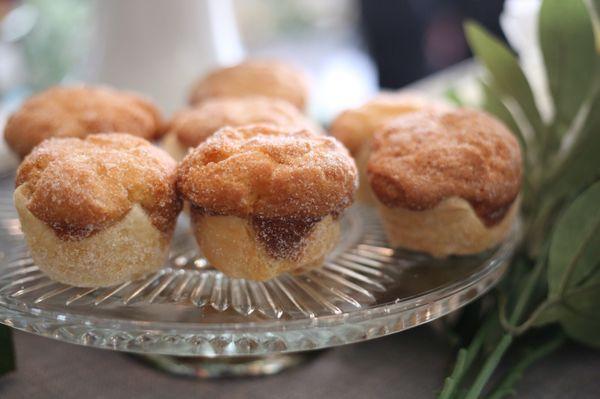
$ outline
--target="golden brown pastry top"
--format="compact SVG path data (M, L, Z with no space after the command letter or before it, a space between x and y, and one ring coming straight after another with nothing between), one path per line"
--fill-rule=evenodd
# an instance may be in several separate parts
M195 83L191 91L189 100L190 104L197 104L209 98L216 97L241 97L258 95L283 99L294 105L300 110L304 110L307 102L308 92L307 80L304 74L293 66L283 62L274 60L249 60L234 66L216 69Z
M271 125L250 125L236 128L227 127L220 130L186 156L178 168L178 187L183 196L200 210L208 213L244 217L252 216L271 217L318 217L339 212L351 204L357 183L357 172L354 162L342 145L333 138L319 135L305 129L278 127Z
M23 186L28 201L26 205L30 212L55 230L58 236L65 239L79 239L84 238L121 220L135 204L139 204L148 214L154 226L166 234L173 230L176 217L182 207L176 191L176 162L166 153L143 139L131 135L114 133L92 135L85 138L55 138L47 140L37 147L24 160L17 171L16 186Z
M219 129L226 126L237 126L262 123L272 124L280 126L289 125L307 127L311 125L310 121L296 108L286 101L279 99L260 96L250 96L235 98L214 98L201 103L195 107L183 110L175 114L168 127L167 134L175 134L181 144L187 147L195 147Z
M388 207L403 207L415 210L430 209L446 198L457 197L467 200L471 204L478 215L489 226L501 220L505 213L518 195L520 189L522 169L519 144L512 134L501 122L481 111L466 109L459 109L445 113L418 112L395 119L375 134L372 145L372 151L368 166L368 174L371 187L379 200Z
M47 138L56 137L84 137L91 133L114 132L125 132L148 139L154 139L160 135L162 128L161 116L158 110L152 103L133 93L114 90L106 87L82 86L57 86L32 96L8 119L5 129L5 138L10 148L23 158L37 145Z
M446 110L450 109L450 106L437 102L432 101L410 92L399 92L395 93L382 93L378 95L358 108L350 109L343 112L335 118L330 127L330 133L344 144L349 150L352 155L356 156L364 144L370 140L375 131L387 122L394 118L404 114L425 109Z

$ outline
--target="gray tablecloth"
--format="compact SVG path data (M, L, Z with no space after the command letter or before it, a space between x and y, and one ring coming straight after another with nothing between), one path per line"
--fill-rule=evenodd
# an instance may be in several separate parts
M69 345L23 333L15 334L19 369L13 374L0 378L0 399L28 399L133 398L228 398L345 398L432 398L438 390L452 359L452 352L443 339L426 326L385 338L326 351L313 361L275 376L258 378L210 380L197 380L173 377L150 368L127 356L114 352ZM519 385L518 398L600 398L600 354L575 345L570 345L534 366Z

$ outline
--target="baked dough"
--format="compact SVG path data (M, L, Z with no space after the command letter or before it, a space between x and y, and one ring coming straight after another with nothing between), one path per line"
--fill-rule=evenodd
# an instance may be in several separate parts
M169 124L166 135L163 141L163 146L175 159L180 160L186 155L188 150L197 146L222 127L229 126L234 127L251 124L271 124L279 126L297 126L307 128L321 133L321 129L288 102L280 99L261 96L249 96L245 97L217 98L207 100L194 107L183 110L175 114Z
M236 128L228 127L220 130L185 157L178 169L178 187L184 198L190 202L194 233L201 249L213 265L229 275L256 280L266 280L284 272L298 272L319 266L325 256L334 246L339 235L339 216L352 202L357 183L357 172L353 161L342 145L333 138L320 135L306 129L278 127L273 125L250 125Z
M465 109L442 112L421 111L395 119L375 134L367 170L370 186L376 197L389 240L393 245L426 252L439 257L455 254L476 253L496 245L506 237L517 213L516 200L520 190L522 170L520 149L517 140L501 122L481 111Z
M409 113L427 109L450 110L449 106L439 102L435 102L412 92L383 92L359 107L346 110L336 117L330 127L330 133L344 144L355 158L362 148L369 143L375 131L387 122L399 116Z
M286 100L300 110L304 111L308 98L308 88L307 79L303 72L291 65L281 61L268 59L258 59L254 60L248 60L236 65L217 69L207 74L195 83L190 93L189 103L193 105L198 104L210 98L219 97L241 97L258 95Z
M280 256L264 245L250 219L233 216L210 216L196 213L194 217L194 229L196 237L204 255L211 261L212 265L231 277L255 280L267 280L285 272L290 272L298 274L321 266L326 255L338 242L340 230L338 221L331 216L327 216L310 228L306 236L294 242L298 247L288 251L290 256Z
M181 209L181 202L176 191L176 162L163 151L140 138L124 134L96 134L83 139L69 138L46 140L27 156L17 171L16 188L14 199L24 233L33 258L38 266L52 278L63 283L86 287L115 285L156 270L164 264L177 216Z
M380 205L379 209L389 241L392 246L406 248L416 251L428 253L437 258L444 258L450 255L466 255L481 252L494 246L505 239L510 232L519 207L517 200L512 204L505 216L497 223L487 227L474 211L472 206L464 199L456 197L444 199L432 209L417 211L401 208L390 208Z
M133 93L120 91L106 87L84 86L57 86L37 94L26 100L18 110L10 116L5 127L5 139L9 147L21 157L27 155L33 148L44 140L53 137L77 137L82 138L90 134L106 132L124 132L150 140L157 138L162 132L162 120L158 109L149 101Z
M372 137L377 130L383 127L386 123L395 118L410 113L426 109L443 111L451 109L447 104L430 100L412 92L389 92L380 94L361 106L353 109L348 109L335 118L330 127L330 133L346 146L356 161L360 177L360 182L357 199L363 203L374 204L375 202L366 177L367 162L369 157Z

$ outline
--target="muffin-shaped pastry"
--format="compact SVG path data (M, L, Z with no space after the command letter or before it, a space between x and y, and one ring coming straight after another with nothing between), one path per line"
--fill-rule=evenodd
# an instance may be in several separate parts
M249 60L234 66L217 69L202 78L194 85L190 94L189 103L194 105L213 97L241 97L258 95L286 100L300 110L305 110L308 96L308 84L304 73L293 66L283 62L274 60Z
M415 94L401 92L399 93L382 93L358 108L346 110L339 115L332 123L329 132L346 146L356 161L360 177L360 184L357 198L363 203L375 203L369 187L366 175L366 167L369 156L371 140L375 131L394 118L410 113L426 109L443 111L451 108L442 103L429 100Z
M181 202L176 191L176 162L162 150L135 136L114 133L91 135L84 139L74 138L55 138L44 141L28 155L18 169L14 200L33 261L51 278L63 283L84 287L110 286L134 279L156 270L164 264L177 216L181 209Z
M160 135L162 128L161 115L152 103L133 93L114 90L106 87L82 86L58 86L32 96L9 118L5 127L5 139L10 148L23 158L37 145L46 139L53 137L77 137L82 138L90 134L106 132L125 132L147 139L155 139Z
M455 254L474 254L495 246L507 236L517 213L522 170L520 148L515 138L503 124L484 112L464 108L445 113L419 112L396 119L375 134L368 166L368 175L390 243L395 246L428 253L436 257L444 257Z
M186 155L188 150L197 146L222 127L229 126L234 127L251 124L271 124L279 126L296 126L308 128L320 132L320 128L305 117L300 111L285 100L261 96L248 96L244 97L217 98L209 99L195 107L183 110L175 114L168 127L166 136L163 141L163 146L175 159L180 160Z
M178 187L184 198L190 201L194 234L203 253L213 266L230 276L255 280L267 280L285 272L298 273L320 266L325 256L337 242L339 235L339 218L344 209L351 204L358 179L354 162L342 145L333 138L319 135L305 129L279 127L271 125L249 125L236 128L227 127L220 130L186 156L178 168Z

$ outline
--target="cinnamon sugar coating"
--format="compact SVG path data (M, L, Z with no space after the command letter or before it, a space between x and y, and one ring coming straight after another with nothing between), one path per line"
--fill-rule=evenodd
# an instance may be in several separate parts
M176 191L176 162L163 151L143 139L127 134L112 133L92 135L85 138L55 138L47 140L37 147L24 160L17 171L16 186L23 186L27 202L26 207L31 213L51 227L60 238L67 240L76 240L85 238L123 219L136 203L148 214L153 225L160 231L168 235L173 231L176 219L182 205Z
M271 125L250 125L236 128L227 127L220 130L186 156L178 168L178 187L183 196L190 201L195 209L209 214L228 215L243 217L253 216L272 217L317 217L340 212L351 204L357 183L357 172L354 162L341 144L332 138L316 134L306 129L278 127Z
M381 93L361 106L356 108L347 110L338 115L332 123L330 129L330 133L344 144L349 150L352 155L356 157L364 145L368 145L375 131L387 122L396 117L412 112L419 111L424 109L449 110L450 107L442 103L432 101L413 93L407 92L399 92L397 93Z
M167 130L167 134L175 134L179 142L187 147L195 147L219 129L225 126L238 126L250 124L265 123L281 126L288 125L307 127L311 125L310 121L292 105L284 100L261 96L249 96L236 98L219 98L209 99L195 107L179 111L172 119Z
M403 207L412 210L423 210L432 208L445 198L457 197L467 200L487 226L499 223L517 197L520 189L522 169L519 144L512 134L501 122L481 111L466 109L459 109L454 111L439 113L423 111L395 119L375 134L368 169L369 180L376 197L387 207Z
M152 103L133 93L114 90L106 87L82 86L73 86L65 87L57 86L32 96L8 119L5 129L5 139L11 149L22 157L28 154L33 148L44 140L53 137L77 137L82 138L90 134L106 132L125 132L148 139L154 139L160 135L162 128L161 116L158 110Z
M305 107L307 102L308 92L307 80L304 74L293 66L280 61L263 59L264 60L251 60L243 62L234 66L217 69L211 72L196 82L191 91L189 100L190 104L197 104L209 98L218 97L241 97L258 95L286 100L302 111Z

